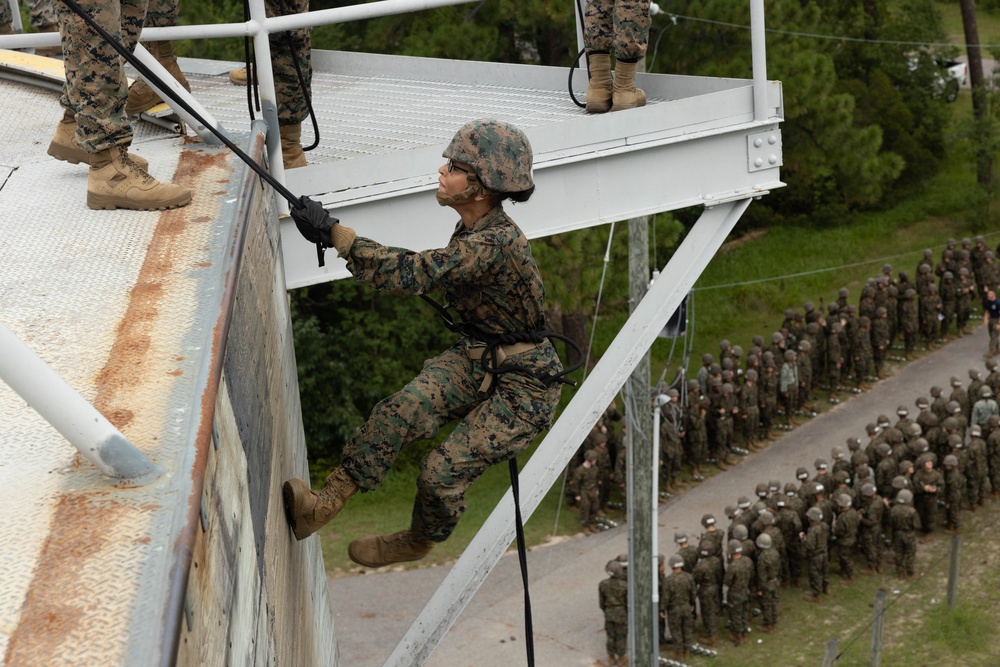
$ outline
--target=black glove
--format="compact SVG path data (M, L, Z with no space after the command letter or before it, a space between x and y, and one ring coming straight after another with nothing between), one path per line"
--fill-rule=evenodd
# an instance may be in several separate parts
M290 212L298 230L307 241L317 245L317 258L319 266L325 266L324 255L325 249L332 247L331 231L334 225L338 224L339 220L329 215L319 202L315 201L303 195L298 201L298 206L292 208Z

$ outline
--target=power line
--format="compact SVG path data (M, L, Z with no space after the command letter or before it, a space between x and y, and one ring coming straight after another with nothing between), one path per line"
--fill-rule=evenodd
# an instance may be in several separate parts
M925 42L890 40L874 40L870 39L811 33L765 28L765 32L790 36L846 42L893 45L939 47L959 47L967 49L971 46L983 49L1000 48L1000 45L986 44L958 44L947 42L943 43L937 42ZM740 24L696 17L692 17L668 13L667 16L674 20L679 19L741 29L750 30L750 25Z

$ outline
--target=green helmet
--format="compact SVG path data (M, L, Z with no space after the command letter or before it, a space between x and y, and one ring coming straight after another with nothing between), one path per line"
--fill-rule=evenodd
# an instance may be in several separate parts
M484 186L497 193L515 193L530 190L534 187L532 176L532 149L524 132L507 122L491 119L480 119L466 123L461 127L443 153L443 157L471 165Z

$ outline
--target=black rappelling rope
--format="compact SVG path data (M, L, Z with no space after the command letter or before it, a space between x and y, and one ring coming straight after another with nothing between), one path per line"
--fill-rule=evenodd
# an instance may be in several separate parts
M145 78L153 83L178 105L209 130L225 145L231 150L252 170L288 202L290 206L297 210L303 208L303 203L292 193L220 131L209 123L184 100L174 96L173 92L166 84L132 53L126 49L94 20L75 0L60 0L81 18L116 50L122 57L140 72Z
M586 104L579 101L576 97L573 90L573 76L575 71L579 64L580 60L586 53L586 48L583 48L576 56L569 69L568 82L568 91L572 100L578 107L585 108ZM585 13L580 0L575 0L578 14L581 20L585 20ZM589 67L589 53L587 59L588 83L590 78Z
M314 137L313 143L302 148L303 151L311 151L319 145L320 139L320 132L318 122L311 100L311 96L306 89L305 78L296 54L295 41L290 30L283 33L284 44L288 50L296 72L299 87L303 94L313 129ZM245 64L247 71L247 96L249 115L252 121L255 117L254 110L260 111L258 88L258 83L254 74L255 66L255 53L251 58L250 37L244 37ZM282 3L283 15L290 15L296 13L295 8ZM244 20L250 20L249 0L244 0Z
M509 468L511 480L511 486L515 512L515 525L518 554L524 592L524 604L525 634L527 661L528 667L534 667L534 654L533 631L526 552L526 546L521 512L520 507L518 468L516 456L509 459Z

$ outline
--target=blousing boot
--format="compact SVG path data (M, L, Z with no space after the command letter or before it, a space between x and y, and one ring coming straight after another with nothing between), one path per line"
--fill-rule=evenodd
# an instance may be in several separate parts
M586 112L591 113L605 113L611 109L612 99L612 79L610 59L610 54L601 52L592 52L588 58L588 67L590 74L590 78L586 96Z
M125 113L131 115L143 112L163 102L152 88L142 80L137 80L129 89L128 97L125 108ZM157 60L186 90L190 91L190 85L178 65L176 56L174 55L171 41L148 42L147 47L150 52Z
M135 210L161 210L184 206L190 202L192 195L190 190L180 185L160 182L139 166L130 158L125 145L120 144L93 154L88 177L87 206L92 209L114 210L120 208Z
M282 153L283 165L286 170L306 166L307 164L301 142L301 123L297 123L286 125L279 125L280 138Z
M47 150L48 154L56 159L74 164L82 163L91 164L92 154L77 146L76 139L77 124L74 111L66 109ZM129 158L143 170L148 170L148 160L136 154L129 153Z
M337 516L349 498L358 491L358 485L342 467L336 469L326 478L324 488L318 492L312 490L307 482L299 479L290 479L283 484L283 499L287 520L297 540L302 540L316 532L324 525Z
M389 535L370 536L353 541L349 546L348 551L349 556L353 562L368 567L381 567L385 565L422 559L435 546L432 541L420 539L412 530L405 530Z
M635 75L637 67L635 62L627 63L619 60L616 64L614 76L612 111L616 111L644 106L646 102L645 92L635 86Z

